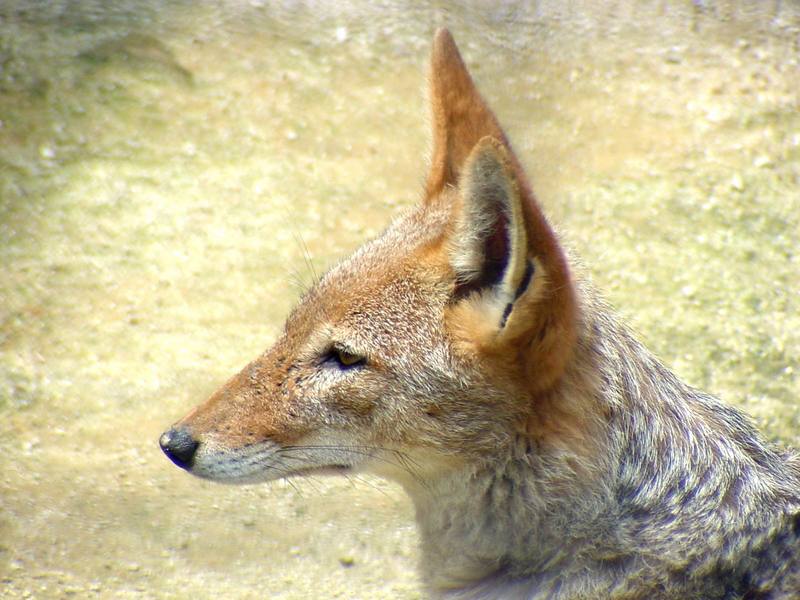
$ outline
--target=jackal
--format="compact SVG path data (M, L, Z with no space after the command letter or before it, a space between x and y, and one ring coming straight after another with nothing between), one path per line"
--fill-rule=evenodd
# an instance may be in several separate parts
M796 454L766 444L745 416L711 396L685 385L635 340L586 282L577 277L532 193L523 170L497 120L476 89L449 32L440 29L434 38L430 81L433 131L431 164L421 204L325 274L292 312L278 341L159 439L164 452L179 466L198 476L224 482L255 482L323 472L370 472L399 482L413 499L422 542L421 574L432 595L445 598L652 599L800 598L800 463Z

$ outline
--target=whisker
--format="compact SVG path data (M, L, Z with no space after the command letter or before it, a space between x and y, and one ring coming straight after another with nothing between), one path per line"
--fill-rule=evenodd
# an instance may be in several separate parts
M290 268L288 274L288 279L291 286L295 289L299 296L303 296L307 291L309 289L309 285L305 282L303 277L301 273L298 269L294 268Z
M345 476L351 484L353 484L354 489L356 483L366 486L376 491L388 499L392 499L392 496L386 492L386 490L382 488L363 476L349 474Z
M282 481L284 481L287 485L291 487L294 492L301 498L304 498L303 494L300 488L295 483L290 476L288 471L283 477Z
M311 273L312 279L311 285L316 284L319 280L318 276L314 267L310 252L300 232L293 227L292 232L293 237L300 247L302 251L305 264Z

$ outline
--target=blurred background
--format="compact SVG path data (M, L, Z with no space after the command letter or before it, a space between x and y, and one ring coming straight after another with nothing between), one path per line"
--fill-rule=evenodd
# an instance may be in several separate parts
M234 489L193 479L170 464L157 448L158 434L272 343L295 299L319 272L381 229L420 197L429 142L426 73L431 36L438 25L450 27L482 92L505 125L546 211L596 283L650 347L685 379L748 411L771 440L800 444L800 3L786 0L725 2L679 1L382 2L85 0L39 2L0 0L0 595L4 598L420 598L413 513L401 490L376 478L317 478Z

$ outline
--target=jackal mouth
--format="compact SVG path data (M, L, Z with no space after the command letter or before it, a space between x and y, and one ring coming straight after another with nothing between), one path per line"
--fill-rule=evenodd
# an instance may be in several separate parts
M260 483L283 478L312 476L345 474L353 470L354 466L347 461L341 461L341 457L320 455L307 448L300 450L292 448L284 448L273 443L263 443L243 447L233 450L200 446L192 465L187 470L195 476L220 482L238 484Z

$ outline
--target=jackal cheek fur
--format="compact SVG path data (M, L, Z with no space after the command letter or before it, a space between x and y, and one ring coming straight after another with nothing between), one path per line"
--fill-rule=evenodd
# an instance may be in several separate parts
M800 597L800 462L795 452L767 444L741 412L681 382L631 335L573 266L535 198L505 133L477 90L449 33L441 29L434 38L430 76L433 146L422 202L330 271L299 301L277 343L161 437L161 447L176 464L196 475L221 481L245 483L308 474L366 471L399 481L414 502L421 539L421 574L430 594L441 598L553 599L787 599Z

